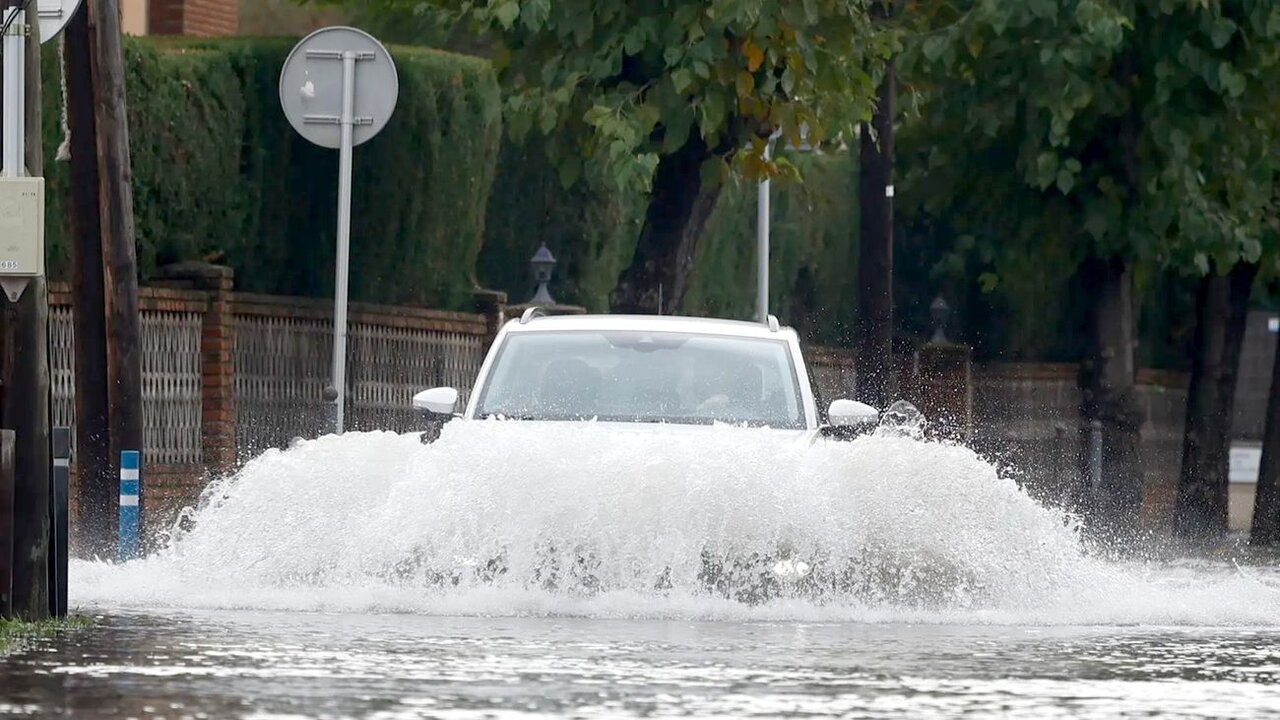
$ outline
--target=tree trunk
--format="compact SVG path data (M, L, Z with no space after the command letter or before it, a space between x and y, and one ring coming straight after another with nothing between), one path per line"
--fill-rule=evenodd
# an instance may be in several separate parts
M1280 546L1280 343L1278 341L1268 399L1259 475L1257 484L1250 539L1250 543L1255 546Z
M1102 475L1100 485L1089 489L1085 504L1095 528L1104 539L1118 541L1131 540L1141 509L1144 482L1140 442L1141 413L1135 399L1134 329L1131 273L1121 258L1090 258L1082 265L1081 273L1091 301L1087 319L1087 340L1089 345L1081 373L1082 409L1086 421L1098 420L1102 427Z
M855 396L858 400L882 409L890 404L896 391L892 350L894 319L892 289L893 267L893 212L894 108L895 76L893 62L889 61L885 67L885 76L879 88L877 105L870 128L864 127L861 137L859 197L860 207L858 341Z
M65 31L64 44L71 156L70 169L71 200L73 317L75 342L75 464L78 476L77 542L80 552L90 557L114 557L117 534L118 479L113 475L110 454L103 267L94 91L92 74L93 54L87 4L81 4Z
M621 275L611 303L614 312L648 314L673 314L679 311L688 286L698 242L719 197L721 186L705 187L702 180L702 165L714 155L700 137L692 137L688 143L675 153L663 156L659 161L641 235L631 264Z
M1251 263L1237 263L1225 277L1214 271L1201 279L1197 293L1197 315L1183 439L1183 455L1174 520L1176 532L1183 537L1200 541L1210 541L1226 533L1228 520L1228 464L1236 382L1246 324L1249 297L1258 266Z

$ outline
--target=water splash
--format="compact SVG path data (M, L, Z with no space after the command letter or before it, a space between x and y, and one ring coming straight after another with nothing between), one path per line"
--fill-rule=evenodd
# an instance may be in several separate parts
M1095 558L1070 515L1038 505L1011 480L963 446L919 440L912 432L881 432L849 442L806 442L764 431L725 427L649 432L598 424L579 426L488 422L450 424L435 444L422 445L415 434L361 433L325 437L256 458L235 477L212 487L162 553L122 566L76 563L73 602L98 605L372 610L447 613L894 620L934 622L1280 624L1280 592L1269 579L1217 571L1178 577L1159 565L1113 564Z
M923 438L927 425L924 415L912 404L902 399L893 403L882 413L877 432L882 435L897 435L919 439Z

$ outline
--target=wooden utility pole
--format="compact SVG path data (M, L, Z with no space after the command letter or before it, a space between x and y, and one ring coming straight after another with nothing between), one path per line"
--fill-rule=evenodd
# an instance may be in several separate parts
M13 430L0 430L0 619L10 618L12 614L12 582L14 526L14 489L16 482L14 455L16 442Z
M50 382L48 364L48 298L44 277L31 278L19 301L6 303L4 315L4 391L0 409L4 427L15 431L15 468L12 585L12 612L14 616L31 620L48 618L49 515L51 450L50 443ZM39 31L36 14L32 11L25 14L30 33L26 41L25 88L25 123L26 143L23 153L28 176L43 175ZM7 0L2 4L7 8L23 6L22 0Z
M894 398L895 386L892 342L894 326L893 297L893 192L895 71L890 59L885 66L883 79L878 91L878 101L870 127L864 125L861 137L859 199L860 203L859 278L859 297L856 374L857 379L856 398L883 410ZM873 8L873 17L883 18L888 14L883 5Z
M83 546L88 553L106 557L114 554L118 516L118 465L121 450L142 450L141 368L136 255L123 57L117 0L86 0L66 31L66 70L72 161L72 224L75 241L73 260L76 340L77 412L77 466L80 472Z
M89 0L97 135L107 348L107 369L112 462L118 466L121 450L143 450L142 409L141 337L130 153L119 0ZM140 517L145 493L140 492Z
M64 44L66 87L70 141L73 318L75 343L75 444L79 491L79 544L83 553L105 557L112 554L117 532L118 481L112 471L108 417L105 312L103 306L103 258L99 204L97 147L88 4L81 4L65 31Z
M1280 344L1277 344L1273 364L1271 383L1269 389L1259 474L1251 526L1250 544L1254 546L1280 546Z

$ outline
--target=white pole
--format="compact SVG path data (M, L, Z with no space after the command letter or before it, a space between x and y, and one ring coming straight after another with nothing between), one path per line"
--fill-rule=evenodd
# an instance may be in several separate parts
M335 315L334 326L333 387L337 391L336 404L336 434L342 434L344 430L346 346L347 336L347 312L349 277L349 261L352 187L352 168L354 120L356 52L346 51L343 55L343 102L342 106L339 181Z
M767 324L769 312L769 276L771 211L770 206L771 182L766 178L758 183L757 244L757 318L760 323ZM771 157L772 140L765 147L765 160Z
M10 178L25 176L24 151L25 147L25 14L19 7L9 7L4 14L4 19L0 26L8 25L10 31L3 39L3 80L4 88L3 107L3 176Z

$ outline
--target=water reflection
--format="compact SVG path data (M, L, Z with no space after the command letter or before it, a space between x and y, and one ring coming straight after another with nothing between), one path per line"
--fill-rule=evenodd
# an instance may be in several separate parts
M0 662L0 716L325 718L616 717L743 717L787 714L934 717L979 714L1092 717L1155 713L1165 716L1267 717L1280 707L1280 629L999 627L603 620L579 618L448 618L427 616L204 612L151 616L119 612L57 640L39 640Z

